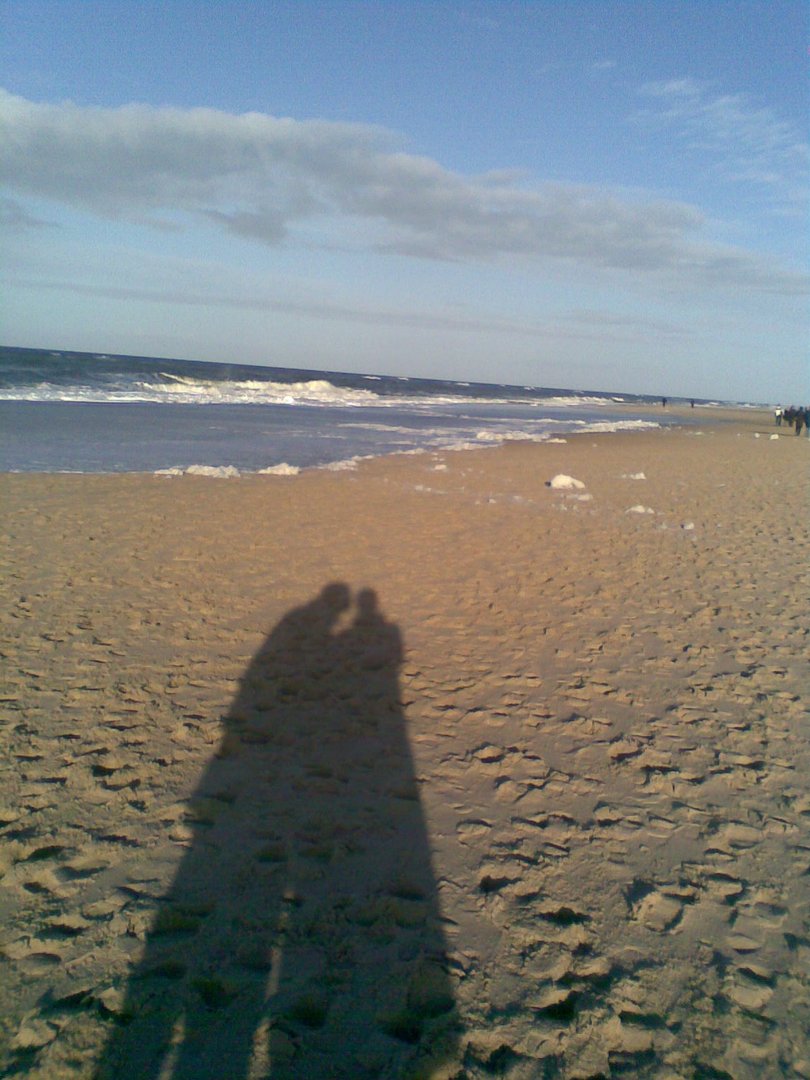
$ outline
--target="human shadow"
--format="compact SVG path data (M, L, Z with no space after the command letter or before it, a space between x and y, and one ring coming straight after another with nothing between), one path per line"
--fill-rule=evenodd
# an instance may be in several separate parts
M452 1058L457 1038L453 996L426 826L398 686L403 644L397 626L385 620L372 589L361 590L353 600L345 583L332 583L310 602L289 612L270 634L248 667L226 718L221 742L190 802L191 840L168 893L162 899L96 1074L121 1080L219 1080L406 1076L418 1065Z

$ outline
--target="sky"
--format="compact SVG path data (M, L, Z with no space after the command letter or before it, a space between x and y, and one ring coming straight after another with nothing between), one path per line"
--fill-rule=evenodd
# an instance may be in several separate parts
M810 401L808 223L808 7L803 0L497 0L236 2L232 0L0 0L0 272L0 340L9 345L743 401Z

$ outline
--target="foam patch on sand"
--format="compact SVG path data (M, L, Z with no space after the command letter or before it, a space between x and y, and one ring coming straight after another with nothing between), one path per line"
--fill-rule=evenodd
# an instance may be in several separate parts
M547 481L547 486L554 490L581 490L585 488L584 482L569 475L560 473L555 475L550 481Z

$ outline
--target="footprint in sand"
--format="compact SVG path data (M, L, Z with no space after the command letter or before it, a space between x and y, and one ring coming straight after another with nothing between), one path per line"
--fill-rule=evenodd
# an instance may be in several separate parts
M757 937L753 937L746 933L739 930L736 930L725 938L724 945L729 949L741 954L746 954L755 952L761 948L763 943L762 939Z
M742 971L737 971L733 981L726 991L727 997L742 1009L756 1013L762 1010L770 1000L774 992L771 986L758 979L753 979Z
M10 943L3 948L2 953L6 958L16 964L23 973L32 977L38 976L53 969L62 964L63 958L51 943L32 938L22 938Z
M673 929L681 919L683 912L684 900L692 898L684 895L684 891L675 886L669 891L650 882L636 881L626 893L626 897L631 913L631 917L653 931L660 933Z
M784 907L770 899L754 895L751 905L751 916L771 928L777 928L782 924L788 912Z
M621 737L611 744L608 750L608 755L613 762L620 763L637 756L642 752L643 747L636 742L630 739Z
M720 871L713 871L706 876L706 885L709 893L721 898L724 903L733 905L745 892L745 884L734 876Z
M730 847L743 850L753 847L763 839L761 829L739 822L732 822L721 832L721 838Z
M76 881L90 878L106 868L109 864L109 860L102 856L90 854L80 854L58 867L57 875L65 881Z
M77 913L69 913L56 917L48 923L49 933L57 937L70 938L79 936L93 925Z
M491 831L492 824L481 819L468 819L458 823L456 830L460 842L467 844L474 844Z

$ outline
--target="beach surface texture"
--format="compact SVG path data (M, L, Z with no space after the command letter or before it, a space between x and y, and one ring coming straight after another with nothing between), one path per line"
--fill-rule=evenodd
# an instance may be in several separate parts
M810 743L810 522L806 484L810 444L759 412L715 412L690 427L372 460L351 471L223 479L200 476L6 474L2 476L2 736L0 815L0 1073L35 1078L203 1080L368 1078L810 1077Z

